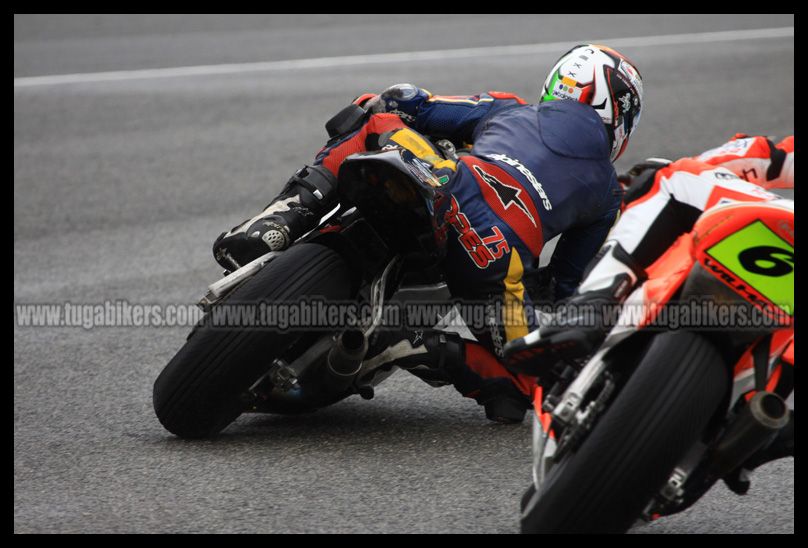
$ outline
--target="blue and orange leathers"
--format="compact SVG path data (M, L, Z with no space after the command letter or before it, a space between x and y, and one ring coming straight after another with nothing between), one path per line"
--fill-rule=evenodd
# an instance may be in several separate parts
M393 98L379 97L374 113L363 127L322 149L315 160L335 173L343 159L352 153L375 147L380 135L393 133L407 127L432 137L450 139L458 148L472 143L471 155L462 156L455 169L442 168L435 173L449 178L445 185L452 198L440 210L450 227L444 269L452 296L470 300L498 302L494 309L506 317L493 318L493 327L473 331L481 344L466 344L466 371L452 382L463 395L484 399L486 394L506 388L530 396L536 379L517 377L506 370L498 361L504 343L535 329L533 314L524 314L524 304L530 304L522 279L525 272L536 267L544 243L562 233L550 264L557 286L556 298L568 297L580 281L586 265L597 252L614 222L620 205L621 191L610 158L610 143L601 119L592 107L572 101L555 101L532 106L513 94L491 92L469 97L440 97L411 86Z

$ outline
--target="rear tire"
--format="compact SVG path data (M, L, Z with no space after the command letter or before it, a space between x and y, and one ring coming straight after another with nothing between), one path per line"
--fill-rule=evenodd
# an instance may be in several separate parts
M647 504L664 483L676 465L699 438L729 389L729 372L716 348L702 336L687 332L657 334L633 375L577 451L568 455L552 468L538 492L531 488L524 494L521 518L522 533L619 533L628 530Z
M157 417L168 431L183 438L200 438L215 435L243 413L245 404L240 396L265 373L275 357L302 333L290 331L251 330L240 328L213 327L204 321L161 373L154 383L153 402ZM319 296L327 300L348 299L351 285L350 272L342 257L329 248L316 244L307 243L294 246L272 261L226 299L227 304L241 303L256 304L262 301L296 301L305 296Z

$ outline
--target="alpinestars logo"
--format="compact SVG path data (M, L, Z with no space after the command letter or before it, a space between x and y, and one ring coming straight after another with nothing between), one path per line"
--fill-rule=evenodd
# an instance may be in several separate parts
M493 188L506 211L512 203L517 206L530 220L534 226L537 226L536 221L529 211L526 205L519 196L523 190L505 184L493 176L481 169L479 166L475 165L473 168L487 184Z
M533 173L518 160L509 157L503 154L492 154L488 156L493 160L502 162L516 169L527 179L539 195L541 199L543 207L548 211L552 210L552 205L540 182L536 178Z

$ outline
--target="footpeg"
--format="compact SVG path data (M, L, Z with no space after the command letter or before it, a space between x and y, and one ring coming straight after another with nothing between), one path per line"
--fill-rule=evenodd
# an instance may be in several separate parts
M299 384L297 375L293 369L283 360L276 360L273 365L268 374L268 378L274 387L282 391L286 392L296 388Z

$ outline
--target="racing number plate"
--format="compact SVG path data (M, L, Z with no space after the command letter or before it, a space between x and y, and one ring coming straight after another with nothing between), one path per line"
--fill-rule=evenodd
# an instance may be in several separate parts
M707 254L766 298L790 315L794 315L794 248L760 221L756 221L727 237L707 250Z

